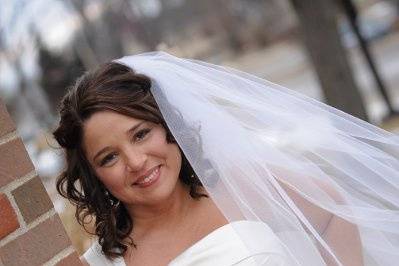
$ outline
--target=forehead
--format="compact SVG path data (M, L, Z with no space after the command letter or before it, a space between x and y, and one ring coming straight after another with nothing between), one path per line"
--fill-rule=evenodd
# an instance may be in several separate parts
M144 120L139 119L123 115L115 112L109 111L101 111L95 113L83 123L83 146L87 153L89 154L95 150L99 149L119 139L125 135L128 131L132 127L143 122Z
M110 111L100 111L95 113L89 118L84 122L83 128L85 133L88 132L93 133L99 129L104 129L108 128L113 129L118 129L135 123L139 123L145 120L143 120L128 116L120 114L116 112Z

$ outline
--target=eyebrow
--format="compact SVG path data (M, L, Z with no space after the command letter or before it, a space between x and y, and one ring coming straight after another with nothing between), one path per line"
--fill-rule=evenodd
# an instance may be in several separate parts
M128 130L126 132L127 135L132 133L144 123L147 121L143 121L135 125ZM98 152L96 154L93 158L93 162L95 161L97 157L98 157L103 153L110 149L110 147L108 146L106 147L105 147Z
M139 123L132 127L127 131L126 130L126 134L130 134L132 133L143 124L147 121L143 121Z

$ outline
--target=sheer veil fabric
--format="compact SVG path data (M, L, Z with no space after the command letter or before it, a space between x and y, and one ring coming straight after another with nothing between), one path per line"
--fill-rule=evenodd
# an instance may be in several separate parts
M151 90L173 135L213 200L230 222L241 220L261 221L269 226L286 252L287 265L319 266L326 264L321 253L327 254L336 265L342 265L338 251L323 238L323 234L314 227L304 211L299 208L296 200L287 193L287 186L308 201L327 211L356 225L360 235L364 265L399 265L399 137L327 105L293 91L243 72L194 60L177 58L162 51L124 57L116 61L150 77L153 83ZM239 232L241 238L249 250L259 250L259 245L243 233ZM254 258L260 266L267 259L268 253L255 252ZM355 248L342 241L339 246L349 249Z

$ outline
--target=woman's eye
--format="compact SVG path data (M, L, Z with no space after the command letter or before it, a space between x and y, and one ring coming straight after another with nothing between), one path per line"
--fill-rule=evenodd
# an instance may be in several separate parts
M109 154L103 158L100 163L100 166L106 166L104 165L108 164L116 158L116 154Z
M139 141L143 140L146 136L151 130L149 129L143 129L139 131L134 135L134 141Z

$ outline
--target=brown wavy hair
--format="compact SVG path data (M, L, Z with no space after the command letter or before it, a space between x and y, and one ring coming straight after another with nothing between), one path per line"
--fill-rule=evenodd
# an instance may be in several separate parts
M75 218L88 232L97 235L104 254L109 258L123 256L129 245L135 246L133 239L129 236L133 227L133 221L123 204L115 204L118 200L107 191L105 187L96 176L94 171L85 156L82 146L83 125L94 113L107 110L116 112L120 114L160 124L165 128L167 143L176 143L176 142L167 125L150 90L151 86L151 79L147 76L135 73L131 68L114 62L110 62L100 66L97 70L86 73L78 79L75 85L71 87L61 101L60 110L60 122L53 135L66 154L66 170L57 178L57 189L60 194L76 206ZM203 186L193 170L181 149L182 161L179 178L182 182L188 186L188 190L192 198L206 197L206 194L199 193L199 189ZM91 217L95 217L95 232L89 232L87 226ZM188 136L194 132L188 132Z

